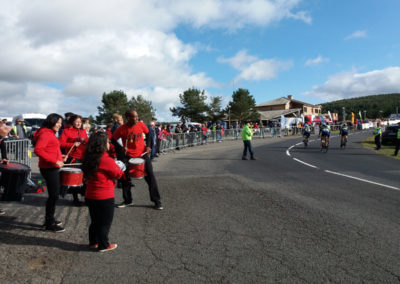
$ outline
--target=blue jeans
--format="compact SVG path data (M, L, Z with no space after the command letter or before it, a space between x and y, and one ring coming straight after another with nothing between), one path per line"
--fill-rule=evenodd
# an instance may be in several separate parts
M243 140L244 146L244 148L242 157L245 158L247 155L247 150L249 150L251 158L255 157L254 156L254 154L251 143L251 140Z

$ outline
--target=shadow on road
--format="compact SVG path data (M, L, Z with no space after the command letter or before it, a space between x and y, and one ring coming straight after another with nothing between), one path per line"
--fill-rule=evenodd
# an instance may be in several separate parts
M68 251L80 251L84 250L91 251L86 244L80 244L67 242L59 240L52 238L47 238L43 237L22 235L11 233L12 232L3 231L5 226L9 230L19 229L30 230L43 230L42 226L37 224L16 222L13 218L5 218L9 220L4 220L4 217L0 223L0 241L5 244L12 245L30 245L34 246L55 247ZM55 233L49 232L53 238Z

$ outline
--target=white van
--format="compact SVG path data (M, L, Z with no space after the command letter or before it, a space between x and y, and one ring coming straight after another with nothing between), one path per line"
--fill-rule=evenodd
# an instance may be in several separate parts
M47 116L43 114L37 113L24 113L13 117L12 123L14 127L17 120L18 119L22 118L23 119L27 129L27 133L28 137L31 137L35 131L39 129L46 118Z

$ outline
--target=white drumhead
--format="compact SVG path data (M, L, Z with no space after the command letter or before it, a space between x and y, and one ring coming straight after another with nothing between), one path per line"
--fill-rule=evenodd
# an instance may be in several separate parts
M62 168L59 170L64 171L74 173L80 173L83 171L79 168L66 167Z
M122 171L125 171L126 170L126 166L125 165L122 161L118 160L116 161L115 161L118 166L119 166Z
M130 164L143 164L145 162L144 159L140 158L131 158L129 161Z

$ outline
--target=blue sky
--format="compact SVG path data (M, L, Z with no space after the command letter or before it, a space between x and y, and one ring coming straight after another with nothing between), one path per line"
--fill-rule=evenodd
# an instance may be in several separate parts
M22 112L61 113L71 111L86 116L95 115L103 93L122 89L129 97L140 94L152 101L160 120L172 120L169 107L179 105L179 94L192 86L205 91L208 96L222 96L226 104L236 88L246 88L259 104L291 93L296 99L316 104L332 100L383 93L400 92L400 39L398 35L400 0L356 0L352 1L336 0L245 0L241 1L227 0L115 0L111 6L110 1L92 0L84 1L0 0L0 62L0 116L11 116Z

